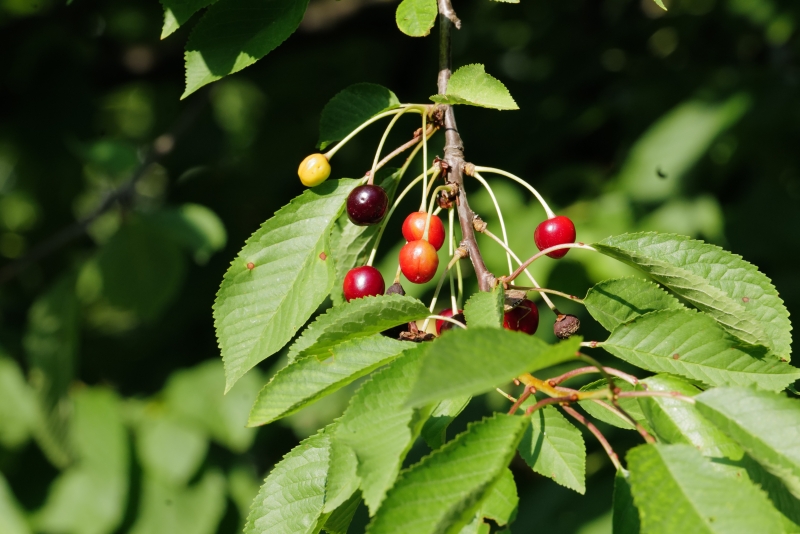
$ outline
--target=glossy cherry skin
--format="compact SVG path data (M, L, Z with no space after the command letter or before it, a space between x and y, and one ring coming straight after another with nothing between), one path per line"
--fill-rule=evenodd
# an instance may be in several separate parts
M536 245L540 251L557 245L569 243L574 243L576 238L576 231L573 223L567 216L557 216L546 220L539 224L535 230L534 235L534 240ZM566 248L547 253L547 256L557 259L565 256L570 249Z
M535 303L525 298L516 308L504 314L504 320L503 325L505 329L523 332L531 335L535 333L538 327L539 319L538 309Z
M409 242L422 239L423 238L427 217L427 213L421 212L415 212L408 215L402 226L402 233L405 239ZM445 233L443 224L440 218L435 215L431 215L430 228L429 226L428 240L434 247L437 251L441 249L445 239Z
M307 156L301 163L298 170L298 175L302 183L310 188L318 185L325 181L329 176L331 171L331 167L327 158L322 154L317 153Z
M399 262L401 270L405 277L410 281L414 283L421 284L429 281L435 276L439 262L438 255L434 247L429 242L421 240L416 240L408 243L402 247L399 256Z
M458 326L448 321L437 319L435 324L436 328L437 335L441 335L442 332L456 327ZM463 310L459 310L455 316L451 307L440 312L439 315L446 317L452 317L460 322L465 323L465 319L463 315Z
M381 295L385 292L385 284L381 274L376 268L369 266L362 266L350 270L345 276L343 286L343 290L346 301L368 296Z
M376 185L365 184L357 187L350 193L347 199L346 207L348 216L353 224L361 226L366 226L379 223L384 217L386 213L388 204L388 197L384 189Z

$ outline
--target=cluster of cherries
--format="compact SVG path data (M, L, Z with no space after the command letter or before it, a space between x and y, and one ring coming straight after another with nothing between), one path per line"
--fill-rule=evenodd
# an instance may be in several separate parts
M430 281L435 275L439 265L438 251L443 245L445 238L444 225L438 216L424 212L415 212L408 215L402 226L402 233L407 242L402 248L399 255L400 270L410 282L420 284ZM385 217L388 206L388 197L384 189L377 185L370 183L353 188L347 199L346 206L348 217L353 224L363 226L379 224ZM364 297L384 294L386 289L383 277L377 269L369 265L352 268L344 278L343 291L346 301ZM574 223L566 216L553 216L538 225L534 233L534 241L540 251L554 246L575 242L576 234ZM514 308L504 314L504 328L533 335L538 328L539 318L537 305L525 298ZM312 187L321 184L330 175L330 164L324 154L312 154L301 163L298 174L303 184ZM446 309L440 315L465 323L462 309L454 314L453 309ZM437 334L454 327L454 323L440 319L436 321ZM557 259L565 256L569 248L549 252L547 256ZM425 237L426 224L428 228Z

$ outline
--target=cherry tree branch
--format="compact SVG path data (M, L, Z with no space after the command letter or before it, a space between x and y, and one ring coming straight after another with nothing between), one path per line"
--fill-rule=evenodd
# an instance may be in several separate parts
M464 155L463 143L458 131L452 106L443 105L445 134L444 160L448 166L448 171L445 175L445 181L458 187L457 208L462 235L462 246L467 250L478 280L480 291L491 291L495 284L495 277L487 268L478 247L473 226L474 213L469 206L463 182ZM460 28L460 21L456 16L450 0L438 0L440 36L439 51L438 94L445 94L451 73L451 44L453 27Z

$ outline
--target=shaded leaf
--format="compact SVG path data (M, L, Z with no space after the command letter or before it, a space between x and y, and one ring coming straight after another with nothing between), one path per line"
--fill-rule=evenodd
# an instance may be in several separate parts
M220 0L209 8L194 29L187 44L185 57L186 69L186 89L181 98L186 97L201 87L253 64L285 41L298 28L309 0Z
M504 85L498 80L486 73L483 64L472 64L461 67L453 73L448 83L446 95L433 95L430 99L434 102L442 104L464 104L502 110L510 110L519 109L517 105Z
M580 337L574 337L554 345L548 345L539 339L520 332L484 327L485 328L451 329L431 343L424 344L426 355L420 377L408 401L410 405L419 406L449 398L483 393L509 381L525 372L533 372L574 358L580 342Z
M490 525L483 520L488 519L500 526L505 526L512 522L516 516L519 499L513 475L509 469L505 469L497 481L485 495L473 520L461 530L459 534L481 534L489 531Z
M403 0L398 6L396 12L396 22L399 29L405 34L414 37L420 37L428 35L436 20L438 13L438 8L436 0Z
M464 308L464 312L467 323L470 327L490 327L501 328L503 325L504 291L500 285L490 292L478 292L468 299Z
M744 385L753 385L772 390L781 390L800 376L800 370L782 362L763 348L744 345L721 328L717 322L705 314L686 309L651 312L615 329L606 342L601 343L602 347L619 358L650 371L673 373L711 385L718 386L729 384Z
M333 356L327 360L321 361L312 356L293 361L276 373L267 385L260 392L251 410L248 421L249 426L263 425L295 412L307 405L341 388L393 360L405 350L410 348L408 343L394 340L376 334L372 336L356 339L339 344L333 349Z
M388 494L379 511L366 530L369 534L402 533L428 534L436 532L457 531L471 520L485 496L503 474L527 425L528 418L496 414L491 417L470 425L467 430L443 447L402 473Z
M137 426L136 437L137 456L141 465L147 476L157 479L165 484L178 486L186 484L195 473L205 458L208 447L207 436L192 427L168 417L145 414Z
M466 407L472 398L471 396L463 396L441 400L433 409L420 434L432 450L442 446L446 441L446 431L450 424Z
M595 401L589 400L580 401L579 405L591 416L613 426L626 429L634 430L637 428L625 418L608 408L614 407L610 401L602 400ZM639 404L639 400L635 398L619 398L618 402L622 409L636 421L642 425L646 430L651 431L650 426ZM584 391L596 391L608 389L608 383L606 379L601 379L586 385L579 390ZM624 380L618 379L613 379L614 385L622 391L634 391L634 386Z
M613 514L612 518L613 534L639 534L640 530L640 523L638 510L634 503L629 480L629 473L625 470L617 470L615 477L613 500Z
M0 350L0 445L8 449L15 449L26 442L34 429L41 423L39 409L34 390L27 384L21 370L15 361L7 357Z
M781 395L745 388L716 388L705 392L697 397L697 409L737 443L754 459L768 471L782 480L796 498L800 498L800 402Z
M165 10L164 16L164 20L160 39L163 39L175 32L178 28L188 21L194 13L207 6L212 4L217 0L160 0Z
M771 349L777 356L788 360L791 352L791 326L786 309L769 279L752 265L739 257L718 247L678 235L647 232L610 237L595 245L599 251L642 270L684 299L716 319L729 333L750 344L761 344Z
M216 213L207 207L197 204L186 203L176 208L160 210L148 215L147 221L161 230L169 237L192 253L196 262L202 264L206 263L212 254L224 248L227 241L227 234L224 225Z
M546 406L530 415L531 424L526 431L519 446L519 454L534 471L552 479L559 484L576 491L581 494L585 494L585 473L586 451L582 433L555 408L551 406Z
M306 321L329 293L335 276L333 264L326 259L330 252L328 243L331 226L343 209L346 196L358 184L358 180L330 180L317 187L309 189L282 208L246 241L245 245L226 273L214 304L215 327L226 371L226 391L251 368L283 347ZM253 263L253 270L247 268L248 263Z
M709 460L703 457L700 452L688 445L672 445L650 444L634 448L627 454L631 486L635 504L639 508L642 531L655 534L673 534L678 532L709 533L731 533L782 532L780 515L771 505L765 495L749 482L717 471Z
M320 149L324 149L331 144L344 138L359 126L377 114L399 106L400 102L392 91L378 84L366 83L360 83L349 86L335 95L326 105L322 112L320 120L320 133L318 145Z
M590 288L584 300L587 310L607 331L612 331L619 325L630 321L649 312L668 309L680 309L684 306L675 298L655 284L636 277L623 278L603 281Z
M323 530L329 534L347 534L348 529L358 507L361 503L361 496L360 492L354 492L348 500L343 503L331 513L324 523Z
M262 486L252 506L245 530L245 534L267 533L276 534L299 534L316 532L316 526L323 509L325 493L325 483L329 466L329 437L324 432L306 439L288 453L272 470Z

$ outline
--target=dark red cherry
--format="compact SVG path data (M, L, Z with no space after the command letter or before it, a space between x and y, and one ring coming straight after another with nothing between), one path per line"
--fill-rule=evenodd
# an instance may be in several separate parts
M369 296L380 295L384 293L385 288L385 284L381 274L376 268L369 266L362 266L350 270L345 276L343 286L343 291L346 301Z
M408 215L402 226L402 234L408 242L422 239L427 219L427 213L423 212L415 212ZM428 240L438 252L443 245L445 238L445 233L443 224L440 218L435 215L431 215L430 228L429 226Z
M436 329L437 335L441 335L442 332L457 327L454 323L440 319L436 319ZM446 317L451 317L456 320L464 324L466 324L465 318L463 314L463 310L458 310L458 313L454 315L451 307L439 313L439 315Z
M384 217L387 210L388 202L388 197L384 189L379 186L367 184L359 186L352 190L347 199L346 207L348 216L353 224L364 226L376 224L380 222Z
M429 242L422 240L416 240L408 243L402 247L399 256L399 263L401 271L406 278L413 283L420 284L428 282L434 277L437 270L439 261L437 252L433 246Z
M576 231L573 223L567 216L556 216L540 223L535 230L534 235L534 240L536 245L540 251L557 245L569 243L574 243L576 238ZM565 256L570 249L566 248L547 253L547 256L557 259Z
M538 327L539 319L538 309L535 303L525 298L517 307L504 314L504 321L503 325L505 329L523 332L531 335L535 333Z

